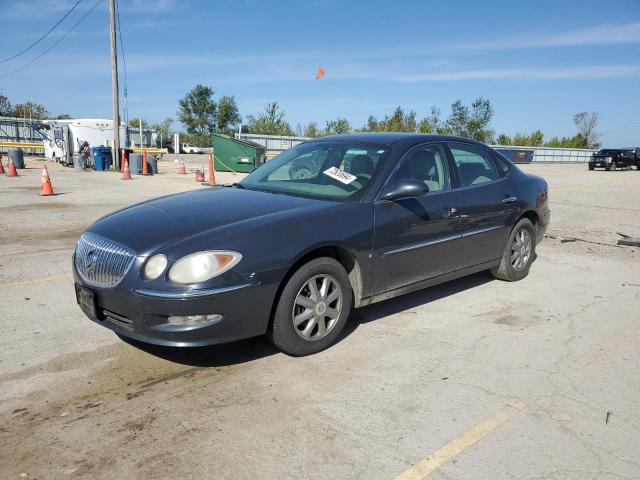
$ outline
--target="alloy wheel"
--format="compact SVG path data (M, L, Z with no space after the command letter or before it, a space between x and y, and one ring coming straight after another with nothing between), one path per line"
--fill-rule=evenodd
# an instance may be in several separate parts
M528 263L531 256L531 249L532 245L531 236L527 228L521 228L516 234L512 242L510 259L512 267L517 271L523 270Z
M292 314L292 319L295 331L302 338L307 341L316 341L325 337L335 327L341 314L343 301L343 291L336 279L326 274L320 274L313 277L305 283L299 291L295 299Z

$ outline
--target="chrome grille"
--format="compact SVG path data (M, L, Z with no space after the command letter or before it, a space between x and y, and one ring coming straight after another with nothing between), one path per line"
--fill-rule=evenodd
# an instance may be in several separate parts
M77 271L84 281L95 286L109 288L118 285L127 273L135 258L135 253L128 248L98 235L86 231L80 238L77 245L74 258L75 266Z

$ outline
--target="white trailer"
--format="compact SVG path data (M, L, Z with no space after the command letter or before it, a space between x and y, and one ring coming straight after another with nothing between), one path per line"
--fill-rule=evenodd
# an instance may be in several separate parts
M79 155L81 147L85 141L92 147L113 145L113 121L108 119L73 119L69 120L48 120L41 122L44 126L42 133L48 138L44 138L44 153L46 158L57 160L65 164L73 164L73 155ZM125 126L120 125L120 137L123 141L125 137Z

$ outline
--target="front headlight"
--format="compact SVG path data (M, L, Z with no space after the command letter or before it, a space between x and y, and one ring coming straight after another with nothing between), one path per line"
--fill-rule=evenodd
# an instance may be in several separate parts
M191 284L203 282L219 275L227 271L237 264L243 258L240 253L229 251L203 251L186 256L176 262L170 269L168 275L170 280L175 283L182 284Z
M146 262L143 271L143 277L147 280L153 280L157 278L164 272L168 262L166 256L162 254L158 254L149 258Z
M606 161L610 163L612 160L612 158L610 157L606 157Z

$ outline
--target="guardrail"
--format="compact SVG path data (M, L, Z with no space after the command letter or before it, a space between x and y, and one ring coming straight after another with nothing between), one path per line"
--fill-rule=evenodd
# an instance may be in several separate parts
M37 149L44 150L44 143L37 143L15 142L8 142L0 141L0 148L18 148L33 149Z
M163 154L168 154L168 149L164 148L146 147L129 147L129 150L131 150L136 153L143 153L146 148L146 153L152 154L156 153Z

